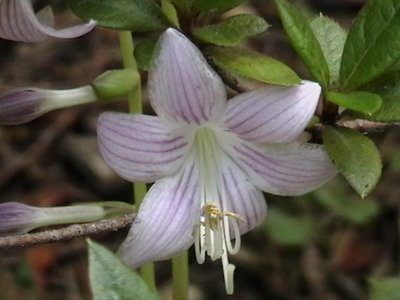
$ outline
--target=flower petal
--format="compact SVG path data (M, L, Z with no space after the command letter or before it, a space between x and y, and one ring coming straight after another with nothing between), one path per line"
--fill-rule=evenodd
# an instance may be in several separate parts
M304 82L302 85L290 87L283 87L271 86L265 87L239 95L228 101L228 105L224 115L224 121L226 126L233 132L247 140L260 143L283 143L292 141L305 129L315 110L317 105L321 89L317 83L311 82Z
M135 115L120 113L103 113L100 117L98 123L98 135L99 147L102 154L107 163L121 176L130 181L138 181L151 182L156 180L161 177L174 173L181 165L185 158L191 143L190 135L184 135L174 134L172 130L168 130L166 124L158 117L142 115Z
M45 94L43 90L32 88L23 88L0 93L0 124L7 125L12 125L25 123L30 121L44 114L46 111L43 107L46 98Z
M266 145L258 147L250 143L243 142L242 144L234 146L238 163L251 179L254 184L263 191L274 194L286 196L302 195L318 188L335 176L338 172L321 145L297 143L296 142L285 144Z
M84 24L75 26L60 30L56 30L48 25L53 23L52 14L40 12L38 18L34 13L31 1L27 0L20 1L14 0L2 0L0 3L0 38L16 41L36 43L44 41L50 37L65 38L74 38L85 34L93 29L96 24L94 21Z
M124 262L133 267L137 267L147 262L167 259L172 257L189 248L193 241L193 229L196 222L199 222L200 210L198 187L198 172L193 159L186 161L183 168L173 176L162 179L154 184L147 194L143 202L136 219L130 230L129 234L119 249L119 254Z
M222 159L220 172L221 176L221 181L219 184L219 194L222 201L222 210L226 212L232 212L237 214L245 220L245 222L238 222L241 234L244 234L262 223L265 218L267 210L266 203L262 192L251 182L249 178L231 158L226 156Z
M149 74L149 90L152 107L156 112L161 117L180 122L199 124L211 118L219 117L226 102L226 92L223 84L221 80L215 72L207 63L205 59L197 47L188 40L185 36L173 29L168 29L162 36L160 40L160 52L155 64L155 70Z

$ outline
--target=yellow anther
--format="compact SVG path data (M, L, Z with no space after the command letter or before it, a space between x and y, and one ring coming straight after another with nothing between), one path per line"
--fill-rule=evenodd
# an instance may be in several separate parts
M202 211L203 216L207 218L214 219L220 219L225 216L234 218L241 221L246 222L246 220L238 214L231 212L223 212L218 209L218 205L216 203L212 202L208 202L203 206Z

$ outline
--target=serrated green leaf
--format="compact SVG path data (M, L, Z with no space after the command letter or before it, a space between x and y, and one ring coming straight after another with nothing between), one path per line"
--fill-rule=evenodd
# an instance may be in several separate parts
M156 57L158 52L157 41L156 39L150 39L142 42L136 45L134 52L134 55L139 68L147 71L152 69L154 60Z
M369 300L400 300L400 277L393 277L391 278L373 278L369 280L369 287L370 295Z
M68 0L68 3L71 9L76 15L85 20L95 20L98 26L120 30L129 30L135 32L144 32L162 29L168 26L168 23L160 7L151 0L117 0L109 1L87 0Z
M338 128L326 127L323 131L323 142L329 155L339 170L350 184L357 192L361 197L365 197L376 185L380 177L382 168L382 164L379 152L373 142L366 136L358 132L345 128Z
M238 15L225 19L221 23L209 25L204 27L195 28L192 32L195 37L199 40L217 45L226 46L236 45L242 42L245 38L257 35L265 31L269 26L263 18L253 15L248 15L244 14L242 15Z
M149 290L145 283L140 276L126 266L111 252L102 246L92 241L88 240L89 254L89 276L94 300L133 300L160 300L157 294Z
M168 0L162 0L161 4L161 8L163 12L171 24L175 27L179 29L180 28L178 16L177 11L172 3Z
M228 47L210 46L205 50L205 54L220 68L229 73L236 73L242 76L268 83L283 85L293 85L300 84L301 80L294 71L284 64L270 57L261 54L257 52L246 49L233 47Z
M285 246L300 246L305 244L311 237L313 228L311 220L305 216L293 216L286 213L280 209L270 207L268 213L268 217L265 223L265 229L270 238L280 245Z
M340 25L331 19L323 16L319 16L313 20L310 24L315 36L319 42L321 49L323 53L329 69L330 78L329 87L334 88L338 86L339 79L339 75L341 59L345 42L346 41L347 33Z
M374 121L383 122L400 122L400 70L395 70L388 73L373 82L369 83L368 85L362 88L368 91L380 95L382 99L382 104L380 108L376 111L370 115L356 115L356 117L363 118Z
M360 199L356 193L348 190L348 185L339 176L323 187L317 190L312 193L313 198L318 201L318 203L331 212L338 215L355 224L360 225L367 223L377 217L379 213L379 207L376 201L368 198Z
M285 31L292 45L298 54L302 59L308 70L315 80L319 82L323 88L328 87L330 81L329 73L329 69L320 45L308 21L299 11L294 5L285 0L274 0L278 8Z
M400 1L396 0L389 0L385 1L379 0L370 0L361 11L356 18L351 28L346 41L343 53L340 72L340 85L343 90L354 90L376 78L384 72L400 58Z
M205 13L213 15L217 15L229 10L243 3L245 1L243 0L191 0L192 4L192 11L196 13Z
M382 98L378 95L373 93L358 91L356 92L343 93L335 92L327 92L326 97L329 101L343 107L367 114L371 114L379 109L382 103Z

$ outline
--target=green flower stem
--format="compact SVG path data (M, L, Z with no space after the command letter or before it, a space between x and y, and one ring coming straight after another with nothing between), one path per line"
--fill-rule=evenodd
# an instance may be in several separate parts
M189 275L188 258L188 252L186 251L179 256L172 259L172 264L173 286L173 300L188 300Z
M134 52L134 46L131 31L119 31L119 36L120 46L124 68L131 68L139 73L135 59L133 54ZM139 78L139 81L135 88L128 94L129 108L130 113L140 114L143 112L142 101L141 83ZM142 266L140 270L142 277L147 284L152 290L156 290L155 283L155 279L154 268L153 263L149 263ZM146 183L133 183L134 196L134 200L136 205L138 209L146 193Z

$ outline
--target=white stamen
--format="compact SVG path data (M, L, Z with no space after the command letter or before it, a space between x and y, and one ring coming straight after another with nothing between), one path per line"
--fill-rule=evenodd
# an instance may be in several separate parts
M200 217L199 223L195 225L193 233L195 248L196 258L199 264L204 264L206 253L213 262L218 259L222 259L222 264L225 284L227 293L232 294L234 290L233 278L234 274L235 266L228 261L228 254L234 254L238 253L241 244L240 231L238 221L246 221L235 212L224 212L222 209L227 206L226 194L223 188L219 191L218 184L222 179L218 165L222 163L218 160L221 158L220 149L216 142L215 133L209 128L202 128L197 131L195 141L195 146L198 156L200 171L200 194L202 209L202 213Z
M236 254L239 252L241 245L241 238L240 231L237 219L232 218L230 219L226 216L224 218L224 228L225 232L226 242L227 249L230 254ZM233 237L231 237L230 232L230 226L231 223L234 231L234 233ZM233 239L235 242L233 247L232 243ZM231 220L230 225L228 221Z

